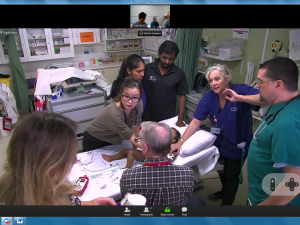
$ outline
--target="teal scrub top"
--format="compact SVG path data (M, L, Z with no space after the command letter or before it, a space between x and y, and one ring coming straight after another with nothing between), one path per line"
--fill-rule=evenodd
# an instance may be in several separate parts
M257 137L258 141L253 138L250 145L248 157L248 184L249 188L248 201L250 201L251 205L258 205L270 196L263 191L262 182L265 176L272 173L284 173L284 168L275 165L288 165L296 167L300 167L300 150L299 146L300 130L300 99L298 95L298 98L294 100L279 112L273 121L265 128L266 122L264 123L266 117L275 112L287 102L281 102L272 106L267 114L261 122L260 126L257 132L258 136ZM287 205L300 205L300 194L299 194ZM300 183L300 181L294 180L296 181Z

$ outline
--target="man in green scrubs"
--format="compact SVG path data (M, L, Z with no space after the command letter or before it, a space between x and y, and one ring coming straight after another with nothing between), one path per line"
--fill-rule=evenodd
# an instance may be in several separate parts
M260 95L248 96L240 96L230 90L228 92L231 97L232 101L242 101L254 104L260 102L264 105L269 105L271 106L261 122L260 126L255 133L249 148L248 161L248 182L249 188L248 201L248 205L300 205L300 146L300 99L297 85L299 73L297 65L290 58L276 57L262 64L259 70L256 84L260 92ZM286 183L290 178L294 178L294 190L291 191ZM274 177L275 185L271 185Z

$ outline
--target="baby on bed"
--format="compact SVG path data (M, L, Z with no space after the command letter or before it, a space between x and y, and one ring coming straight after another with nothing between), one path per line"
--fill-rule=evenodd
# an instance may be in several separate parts
M145 156L143 154L141 150L129 149L128 149L121 151L121 152L114 155L109 156L109 155L102 154L103 159L109 162L116 160L119 160L127 157L127 161L126 168L131 168L133 165L134 160L141 162L142 162L145 160ZM177 143L178 141L181 137L181 135L178 130L172 127L171 129L172 135L172 144Z

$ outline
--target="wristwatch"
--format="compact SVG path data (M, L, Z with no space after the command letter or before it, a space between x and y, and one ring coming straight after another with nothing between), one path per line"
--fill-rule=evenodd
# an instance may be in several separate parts
M81 203L80 199L76 196L72 195L74 196L71 196L71 201L73 206L80 206L81 204Z
M184 141L181 137L180 139L177 140L180 141L184 143Z

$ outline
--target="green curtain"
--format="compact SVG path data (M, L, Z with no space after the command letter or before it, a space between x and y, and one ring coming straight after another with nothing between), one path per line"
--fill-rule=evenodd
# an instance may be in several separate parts
M198 71L198 67L200 52L202 37L203 30L202 28L192 29L188 28L184 28L182 29L178 29L177 34L177 41L176 41L179 48L180 53L179 53L175 62L175 64L179 67L185 72L188 84L189 89L192 89L194 80L196 75Z
M198 67L200 52L202 37L203 29L201 28L194 29L186 28L180 29L182 28L178 29L177 30L177 40L176 42L179 48L179 53L176 59L175 64L182 69L185 73L187 79L189 90L191 90L193 86L194 80L196 76L198 71ZM177 112L178 114L178 99L177 102Z
M28 110L29 106L28 90L28 86L20 60L14 37L14 35L10 33L13 29L4 29L5 33L1 36L4 40L4 44L8 51L10 65L12 80L13 85L14 89L14 96L16 100L16 104L18 109L24 110Z

